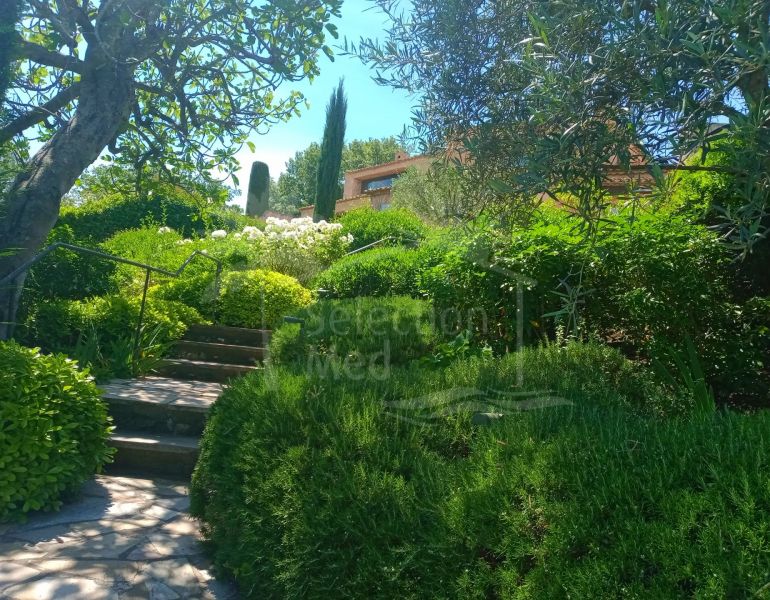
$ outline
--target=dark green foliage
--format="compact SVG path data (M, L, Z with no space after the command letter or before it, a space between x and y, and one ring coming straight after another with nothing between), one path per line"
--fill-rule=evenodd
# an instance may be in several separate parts
M109 460L112 452L107 445L110 421L99 392L86 373L80 372L72 361L61 355L42 356L37 350L22 347L14 343L0 343L0 521L21 520L31 510L56 510L61 506L62 498L74 492Z
M0 3L0 107L4 104L5 93L9 85L11 77L11 69L14 58L15 42L14 44L15 28L19 15L19 0L3 0Z
M401 243L417 243L425 236L426 228L420 219L412 212L402 209L392 209L381 211L376 211L370 207L364 207L347 212L338 218L338 222L343 225L343 232L353 235L352 251L387 238L396 238L387 243L392 246Z
M81 254L64 249L58 249L40 262L31 270L25 283L25 298L22 302L28 302L43 299L63 298L70 299L83 299L91 296L105 294L111 290L111 278L116 268L115 263L95 257ZM60 225L53 229L46 242L46 246L59 242L85 247L94 247L91 242L78 239L70 226Z
M348 372L361 372L372 367L382 368L407 363L423 356L433 348L440 335L434 327L432 307L426 302L405 297L386 298L357 298L349 300L321 301L294 314L305 322L301 327L296 324L284 325L273 333L270 345L270 359L275 364L295 363L312 368L330 367L336 358L347 362Z
M729 277L730 253L706 227L690 224L684 219L651 217L644 218L633 224L619 224L597 245L594 271L585 285L596 291L586 298L585 316L593 328L636 353L647 356L656 355L663 345L673 344L683 350L685 340L689 335L695 341L712 377L724 372L725 342L731 337Z
M764 508L770 500L766 474L770 464L770 415L740 416L727 413L704 419L656 419L617 409L651 393L633 391L649 384L614 352L599 346L530 350L501 359L461 361L442 371L397 370L388 381L336 381L279 369L270 378L250 377L237 382L215 406L207 427L192 488L192 506L213 546L216 563L236 576L247 597L304 598L609 598L750 597L767 583L770 531ZM460 398L482 402L484 392L550 391L547 398L569 400L573 405L510 413L488 427L474 427L466 409L453 413L450 390L477 390L480 395ZM518 399L532 408L532 397L522 394Z
M246 214L250 216L262 216L269 209L270 187L271 182L268 165L262 162L256 161L252 164L250 176L247 201L246 210Z
M58 224L70 226L77 239L103 242L120 231L150 225L157 227L167 226L187 237L203 232L208 229L235 229L243 224L244 217L238 213L224 208L213 211L206 211L196 204L170 194L164 195L158 193L147 199L130 196L109 195L97 200L90 201L80 206L63 208Z
M343 81L340 81L339 86L333 93L326 111L326 121L318 166L314 217L316 221L324 219L331 220L335 213L336 201L340 195L339 174L342 161L342 156L346 126L347 99L345 95Z
M312 297L310 291L304 288L295 278L276 272L261 270L239 271L227 273L223 279L219 304L219 317L223 325L261 329L270 329L279 325L285 316L311 303Z
M517 341L516 322L519 284L524 295L523 310L524 343L532 343L554 334L552 326L547 328L542 316L560 308L559 297L555 294L561 279L569 275L580 263L580 245L561 225L545 225L527 230L517 230L507 239L496 238L486 233L463 235L459 233L457 242L432 268L424 269L419 273L419 290L433 301L438 313L445 314L447 320L455 319L472 330L476 340L489 343L497 350L515 350Z
M565 334L595 335L623 349L628 355L646 358L667 356L670 345L684 352L686 337L692 337L710 381L723 399L756 377L763 343L755 334L752 344L745 344L738 333L744 326L758 332L731 297L729 272L730 254L714 233L680 218L669 216L643 216L630 223L623 215L602 227L593 246L585 243L579 235L570 232L569 223L563 218L514 231L509 239L482 233L465 238L434 267L420 271L420 290L434 301L438 313L454 314L465 323L470 323L477 340L489 342L498 351L515 350L517 342L516 322L519 281L523 298L524 343L555 337L556 325L565 328Z
M314 283L317 289L324 290L328 297L339 298L352 298L358 296L418 295L417 276L422 264L422 255L418 250L398 247L367 250L344 258L334 264L315 279Z

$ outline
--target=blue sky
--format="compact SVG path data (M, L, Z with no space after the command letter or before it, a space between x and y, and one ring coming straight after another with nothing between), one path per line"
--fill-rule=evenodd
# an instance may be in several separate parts
M290 121L273 126L267 134L251 136L251 140L257 148L253 154L247 147L237 155L242 167L238 175L243 190L240 204L245 203L245 190L252 161L259 160L268 164L272 178L276 178L284 170L286 161L296 153L315 141L320 142L323 132L326 106L333 89L343 76L348 97L347 140L377 138L398 135L409 122L414 101L403 92L380 86L371 79L372 71L357 59L337 54L333 63L322 53L319 65L321 73L311 84L306 81L280 88L278 94L296 89L305 95L309 104L300 117L293 117ZM334 21L339 29L340 37L339 44L346 37L356 43L360 37L377 37L385 31L386 19L380 12L368 9L373 4L366 0L344 0L341 18Z

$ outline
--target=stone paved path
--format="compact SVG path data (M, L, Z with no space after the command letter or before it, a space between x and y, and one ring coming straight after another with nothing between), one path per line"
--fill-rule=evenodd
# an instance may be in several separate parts
M99 476L85 486L81 497L58 512L33 515L25 525L0 526L0 600L165 600L188 599L233 600L238 597L232 585L213 579L199 542L197 524L186 515L189 504L186 485L166 481L105 476Z
M187 381L157 377L145 377L140 379L130 380L114 380L101 387L107 399L139 401L174 407L181 407L193 410L198 409L206 412L222 393L224 388L222 384L217 383L194 381Z

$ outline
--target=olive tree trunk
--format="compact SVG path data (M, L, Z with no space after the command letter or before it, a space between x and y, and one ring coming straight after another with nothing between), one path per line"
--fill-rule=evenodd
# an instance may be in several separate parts
M40 249L58 218L61 200L85 169L96 160L126 122L134 102L133 71L132 67L114 62L100 51L88 49L82 75L78 105L72 119L60 129L34 156L21 174L15 179L8 192L0 201L0 280L28 261ZM23 274L0 287L0 339L8 339L12 334L25 275Z

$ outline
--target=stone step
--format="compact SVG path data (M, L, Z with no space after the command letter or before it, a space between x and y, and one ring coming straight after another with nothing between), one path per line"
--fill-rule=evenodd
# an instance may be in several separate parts
M183 337L187 341L221 344L240 346L248 346L260 348L266 347L269 341L271 332L267 330L248 329L244 328L230 327L218 325L191 325Z
M139 472L145 475L160 475L169 477L189 479L197 461L199 450L199 441L197 437L155 434L144 432L119 431L111 434L110 443L117 450L113 462L109 467L109 472Z
M257 366L251 366L192 360L167 358L162 360L157 370L157 374L164 377L187 380L225 383L233 378L243 376L259 369Z
M174 357L200 361L253 366L260 362L266 356L266 349L259 347L235 345L206 342L191 341L183 339L175 343L172 353Z
M155 377L147 377L134 380L114 380L102 386L103 396L108 405L110 414L117 428L129 430L181 435L197 435L203 432L209 408L223 392L223 386L217 383L197 381L186 381Z

